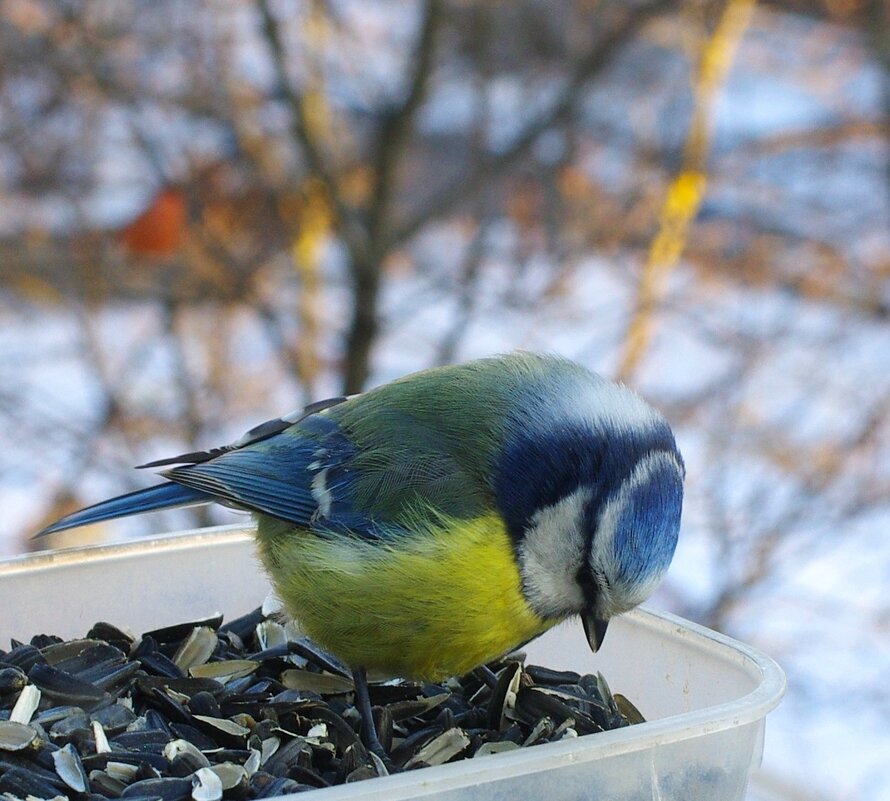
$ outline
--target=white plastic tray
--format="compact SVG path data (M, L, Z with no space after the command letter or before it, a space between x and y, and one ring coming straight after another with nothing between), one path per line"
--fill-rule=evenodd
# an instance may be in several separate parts
M580 625L564 624L525 647L530 662L582 672L603 671L613 690L629 697L650 721L637 726L318 791L310 797L322 801L425 798L440 801L566 801L577 799L604 801L726 801L744 799L749 772L761 762L765 715L779 703L785 688L784 674L774 661L746 645L668 614L639 610L614 620L603 648L596 656L589 651ZM246 527L229 526L110 546L98 546L43 553L0 562L0 647L7 647L10 636L26 640L38 632L67 637L83 636L96 620L105 620L141 631L222 611L229 620L260 605L269 590Z

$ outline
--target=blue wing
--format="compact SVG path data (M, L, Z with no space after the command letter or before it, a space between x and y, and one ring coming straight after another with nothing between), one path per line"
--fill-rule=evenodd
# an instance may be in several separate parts
M202 492L173 483L166 483L145 489L132 492L107 500L65 516L36 534L35 538L45 536L56 532L117 518L177 507L206 504L211 502L215 499Z
M348 531L359 536L378 537L383 531L369 516L355 509L352 502L354 475L349 466L358 450L334 421L316 412L343 398L309 406L306 413L272 421L254 429L231 446L183 455L150 464L155 465L189 462L162 473L170 482L107 500L62 518L36 535L40 536L92 523L174 507L216 502L277 517L300 526L322 531Z
M333 420L320 415L314 415L280 433L201 463L174 468L162 474L172 481L237 506L273 516L307 528L344 531L367 536L378 536L382 532L370 517L355 509L352 502L355 477L349 466L358 450Z
M470 477L464 467L455 460L443 432L403 411L376 409L376 419L386 416L387 424L372 427L357 443L337 421L337 413L325 414L324 410L347 399L337 398L258 426L231 445L153 462L146 466L178 465L163 472L169 483L108 500L66 517L44 530L44 534L114 518L183 505L217 502L281 519L318 532L342 533L375 539L404 533L412 524L418 509L432 508L449 515L464 516L478 513L487 503L482 482Z

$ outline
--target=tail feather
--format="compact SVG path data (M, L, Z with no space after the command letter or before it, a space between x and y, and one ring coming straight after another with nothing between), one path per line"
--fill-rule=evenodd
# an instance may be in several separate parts
M156 486L128 493L96 504L68 515L48 526L33 536L36 538L69 529L103 521L159 510L184 506L204 504L214 501L214 497L207 493L171 482L167 482Z

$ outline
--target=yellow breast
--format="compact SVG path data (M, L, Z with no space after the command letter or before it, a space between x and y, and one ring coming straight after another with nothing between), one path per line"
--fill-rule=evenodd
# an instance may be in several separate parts
M362 666L391 675L433 680L465 672L512 649L548 629L557 620L544 620L532 611L521 593L521 580L508 534L499 518L494 513L469 521L440 520L404 537L383 544L345 537L321 537L267 517L259 519L258 538L260 553L276 589L288 609L311 637L351 666Z

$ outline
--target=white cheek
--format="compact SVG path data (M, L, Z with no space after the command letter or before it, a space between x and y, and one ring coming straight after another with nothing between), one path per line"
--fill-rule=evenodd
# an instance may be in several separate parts
M584 565L586 544L581 524L584 507L590 496L589 490L580 489L551 506L538 511L534 516L519 549L519 560L525 594L533 608L541 615L557 617L579 611L584 605L583 591L576 581L578 570Z

